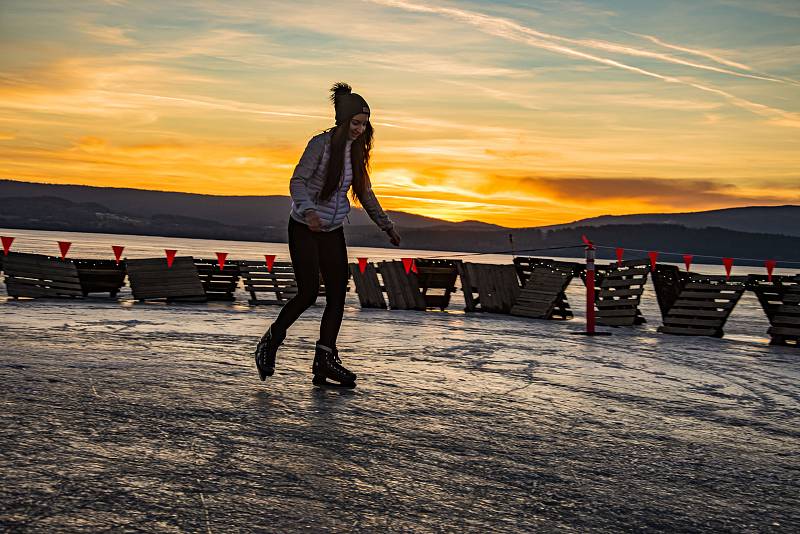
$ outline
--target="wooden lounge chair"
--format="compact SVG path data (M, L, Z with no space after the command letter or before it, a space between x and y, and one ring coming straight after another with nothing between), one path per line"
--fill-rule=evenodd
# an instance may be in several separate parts
M406 273L405 268L402 261L381 261L379 264L379 270L387 295L390 309L403 309L426 310L426 305L425 300L421 292L416 275L412 272Z
M205 302L207 298L192 257L175 257L172 266L168 268L166 258L154 258L126 260L125 266L134 299L141 301L160 299L165 299L169 302Z
M461 280L461 285L465 301L465 312L479 311L506 314L510 313L520 291L520 287L514 265L483 264L467 262L457 262L456 267Z
M26 253L10 252L4 259L4 271L6 288L8 295L15 298L24 297L40 298L80 297L84 295L77 269L74 262L70 259L62 260L57 257Z
M273 262L271 273L267 268L265 261L238 261L245 290L249 292L252 297L247 301L251 304L256 305L265 304L269 305L282 304L297 295L297 287L294 272L291 262ZM318 296L325 297L325 286L321 275ZM265 298L263 295L275 295L275 298Z
M363 275L357 263L350 263L350 272L354 282L356 292L358 296L360 304L362 308L375 308L386 309L387 305L383 293L383 288L378 278L378 273L377 269L373 263L367 263Z
M628 326L644 324L646 320L639 309L640 300L650 271L649 259L624 261L620 266L616 262L610 265L597 265L595 275L595 296L596 318L597 324L609 326ZM586 272L583 268L580 273L582 281L586 282Z
M765 275L749 275L747 283L747 287L755 293L770 323L770 327L767 332L771 338L770 344L779 345L792 345L800 348L800 275L788 276L773 275L771 282Z
M444 259L416 259L415 264L418 272L416 273L417 281L425 303L425 308L438 308L443 311L447 308L458 277L457 261Z
M235 301L235 293L240 277L240 267L239 262L233 261L226 261L224 265L224 269L220 269L218 260L194 258L194 262L204 290L209 301Z
M664 324L657 331L670 334L702 336L722 337L724 324L746 288L747 277L727 277L720 275L704 275L693 273L682 272L675 266L658 264L652 278Z
M362 308L386 308L387 304L383 294L385 290L391 309L412 309L423 310L429 308L438 308L442 310L447 308L458 275L456 262L451 260L415 259L417 273L412 272L406 273L404 263L396 261L382 262L376 267L372 262L367 264L362 275L357 263L350 264L350 272L355 284L355 288Z
M281 304L292 298L298 292L291 262L273 262L272 271L268 271L266 263L262 261L241 261L240 269L245 289L251 296L249 303L254 305L267 304ZM264 298L262 294L274 294L275 298Z
M511 311L513 315L544 319L571 319L573 315L566 296L565 291L573 277L580 272L581 266L576 263L526 257L517 257L513 261L522 286L520 293Z
M124 265L120 262L119 266L114 260L77 259L73 260L76 265L82 289L83 295L87 296L91 293L101 293L108 292L111 298L115 298L124 284L126 274Z

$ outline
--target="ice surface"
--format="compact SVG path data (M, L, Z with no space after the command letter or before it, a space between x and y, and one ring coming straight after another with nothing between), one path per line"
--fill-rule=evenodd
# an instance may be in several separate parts
M541 321L490 314L465 314L460 296L447 312L360 310L354 295L349 294L339 346L344 362L360 376L357 390L317 390L310 385L310 367L323 301L296 322L279 354L276 375L261 383L252 361L252 348L279 308L247 306L243 293L236 303L185 304L137 303L125 292L120 300L0 301L2 408L0 415L0 523L4 529L54 532L115 530L232 532L349 531L681 531L796 532L800 519L797 505L800 437L800 351L766 344L767 323L754 298L745 297L732 314L724 339L689 338L656 334L660 320L653 293L644 294L643 310L649 322L643 327L614 329L611 337L589 338L570 334L582 328L582 284L573 282L568 296L578 316L573 322Z

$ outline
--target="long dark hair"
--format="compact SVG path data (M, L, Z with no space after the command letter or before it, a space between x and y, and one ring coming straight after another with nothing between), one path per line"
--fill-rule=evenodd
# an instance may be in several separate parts
M367 122L364 133L351 143L351 162L353 177L352 185L353 191L352 198L360 200L369 188L370 181L369 174L369 162L373 141L373 135L374 131L371 122ZM351 116L346 121L327 130L327 132L331 132L330 153L325 184L320 193L320 199L325 200L329 199L337 188L341 178L344 165L344 153L349 131ZM350 87L345 84L336 84L332 89L333 94L331 98L334 102L337 95L337 89L341 91L345 85L346 91L350 93Z

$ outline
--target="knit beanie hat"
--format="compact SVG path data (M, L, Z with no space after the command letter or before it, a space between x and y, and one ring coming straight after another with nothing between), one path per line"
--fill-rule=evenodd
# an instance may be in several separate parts
M337 82L331 88L331 96L330 98L334 105L335 109L335 119L336 125L345 124L355 115L361 113L370 114L370 110L366 101L359 95L352 92L352 88L348 84L341 82Z

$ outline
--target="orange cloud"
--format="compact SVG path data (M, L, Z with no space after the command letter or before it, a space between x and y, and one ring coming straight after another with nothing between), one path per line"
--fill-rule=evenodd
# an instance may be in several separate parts
M590 204L606 204L617 201L673 208L689 208L706 209L712 207L750 204L800 201L800 194L789 184L783 184L778 188L748 188L707 180L636 178L575 177L573 178L528 178L521 181L522 188L562 201Z
M295 156L302 149L259 145L242 146L180 141L123 145L95 136L84 136L67 148L50 150L37 147L17 147L0 149L0 175L11 178L59 183L140 188L212 194L288 194L288 179L295 164Z

